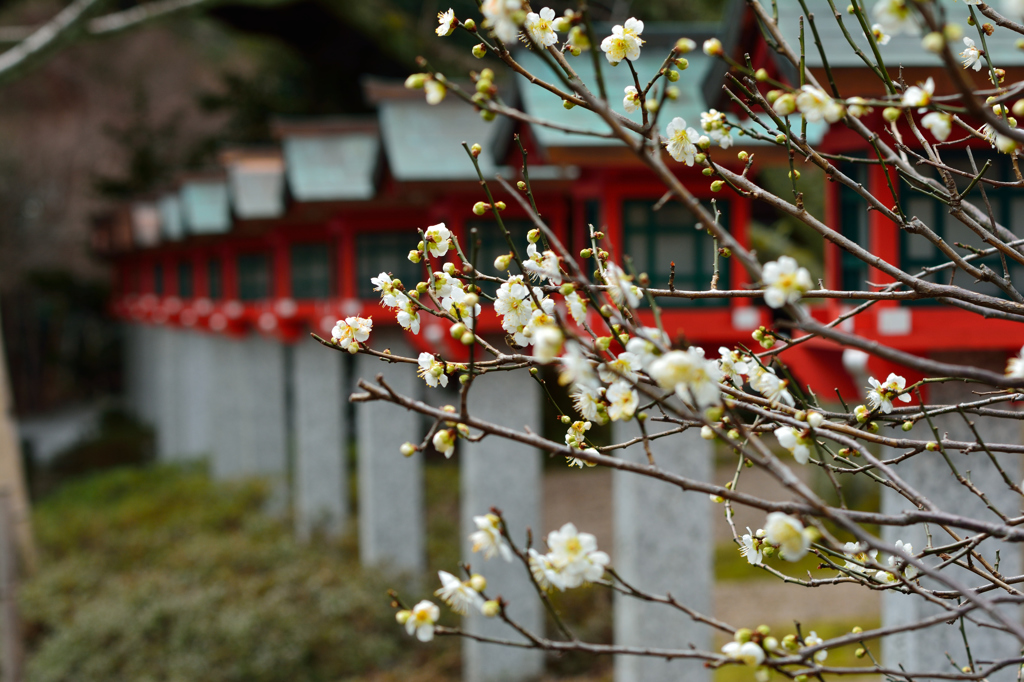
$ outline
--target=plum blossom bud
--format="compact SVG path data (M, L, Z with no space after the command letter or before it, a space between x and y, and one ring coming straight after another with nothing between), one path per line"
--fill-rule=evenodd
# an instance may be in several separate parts
M464 385L468 383L470 379L470 375L468 374L462 374L459 376L459 380L460 384Z
M891 123L897 121L900 117L902 112L899 108L895 107L886 107L883 111L883 118L887 121Z
M580 257L583 259L589 259L593 254L593 250L588 248L580 250Z
M711 183L711 189L713 192L717 192L721 190L724 185L725 184L723 180L717 180Z
M777 144L781 144L785 143L786 139L786 135L781 133L776 136L775 141Z
M505 202L501 201L496 201L498 202L495 202L494 206L497 210L502 211L506 209L506 205Z
M865 405L856 405L854 412L856 419L859 423L863 423L867 421L870 411Z
M404 83L406 89L422 89L427 81L430 77L429 74L423 73L418 73L409 75Z
M937 53L941 52L946 43L945 38L942 33L936 32L929 32L922 40L922 48L928 52Z
M482 592L485 588L486 590L487 582L483 575L478 574L473 574L470 578L469 584L472 589L478 592Z
M538 242L540 238L540 231L536 228L529 231L527 235L528 240L532 245Z
M473 56L479 59L485 57L487 53L486 46L482 43L476 45L472 48L472 52Z
M939 444L933 441L926 444L926 450L931 451L938 451L939 449Z
M490 619L496 616L500 613L500 603L496 600L490 600L485 602L481 607L481 614Z
M705 150L709 148L711 144L710 138L706 135L702 135L697 139L696 145L700 148Z
M497 257L494 262L494 266L496 270L503 271L507 270L510 265L511 259L511 254L504 254Z
M721 41L716 38L707 39L703 44L703 52L709 56L719 56L723 54L723 47Z
M420 263L422 260L422 252L417 250L411 250L408 254L408 260L413 263Z
M649 112L653 113L658 111L660 105L657 99L651 98L644 101L644 108Z
M735 631L734 636L734 641L742 644L750 641L753 634L752 630L748 628L740 628Z
M681 54L686 54L696 49L696 44L691 38L680 38L675 45L675 51Z
M612 339L609 335L604 337L598 337L595 341L595 346L598 350L602 351L607 351L610 346Z
M705 425L701 427L700 434L703 439L708 440L712 440L716 437L714 431L709 425Z
M769 76L768 72L763 68L759 68L755 73L755 79L759 82L764 82L768 80Z
M519 190L524 191L527 189L527 184L523 181L521 180L517 182L517 187Z
M786 116L793 113L796 109L796 97L791 93L785 93L777 97L772 107L775 113L781 116Z
M476 26L475 21L471 18L464 20L463 24L466 29L472 32L476 30Z
M695 163L700 164L704 163L706 159L706 155L703 153L697 153L694 157L694 159Z
M820 413L815 411L812 411L807 414L807 422L810 427L816 429L820 427L824 420L824 417Z
M784 94L784 90L774 89L768 92L765 97L769 104L773 104L780 96Z
M681 94L680 89L676 86L672 85L667 88L665 94L668 99L674 101L678 99ZM670 73L676 73L675 71Z
M710 167L709 167L702 169L702 174L705 176L709 177L713 175L714 173L714 169Z
M906 421L901 425L901 429L905 432L908 432L912 430L914 425L915 424L911 421Z
M465 295L464 302L465 306L471 309L475 307L479 302L479 297L474 293L468 293Z
M665 74L667 79L671 82L678 82L680 75L678 71L670 69Z
M404 625L408 621L412 614L411 611L403 609L395 613L396 620L400 625Z
M688 69L689 63L687 59L683 58L679 58L674 61L675 66L681 71Z
M856 658L863 658L866 654L866 650L862 647L856 649L854 653Z
M417 450L416 446L410 442L406 442L400 447L400 451L403 456L408 457L412 456Z
M496 113L490 110L484 110L480 111L480 115L483 120L489 122L495 120L496 116Z
M563 100L562 105L564 109L569 110L575 108L576 104L573 102L569 100Z
M478 158L482 151L481 144L475 143L471 146L470 151L474 158Z
M485 214L490 207L490 205L481 201L477 201L473 206L472 210L475 215L481 216Z
M463 323L459 322L451 326L450 330L450 334L452 338L457 339L461 338L463 334L467 331L467 327Z
M799 170L794 169L788 173L788 177L791 179L798 179L800 178L800 174Z
M472 331L466 330L460 338L460 342L464 345L468 346L473 344L475 341L475 337Z
M426 282L419 282L416 287L416 291L420 294L424 294L427 290L427 286Z

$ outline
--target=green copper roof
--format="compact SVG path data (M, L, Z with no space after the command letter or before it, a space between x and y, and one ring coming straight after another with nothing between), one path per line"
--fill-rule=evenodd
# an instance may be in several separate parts
M376 181L379 153L379 141L376 133L360 132L335 134L301 135L285 138L283 143L286 172L289 190L297 201L333 201L364 200L372 198L376 192Z

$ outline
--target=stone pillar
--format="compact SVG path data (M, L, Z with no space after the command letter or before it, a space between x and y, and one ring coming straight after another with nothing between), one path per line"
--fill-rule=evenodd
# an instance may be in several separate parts
M423 434L419 415L389 403L372 402L355 404L358 460L360 560L364 566L379 566L417 576L425 569L426 524L424 504L422 455L418 453L407 459L399 451L405 441L418 443ZM398 394L418 396L422 393L423 380L416 376L416 367L406 363L390 364L368 355L356 355L354 377L373 382L379 373ZM370 342L375 349L390 348L394 354L409 357L417 355L399 331L385 329L375 333Z
M948 652L960 667L967 665L967 656L958 624L941 623L924 630L897 634L882 641L882 662L889 667L901 666L908 671L947 671L951 669L944 652ZM978 498L959 484L938 452L924 452L895 466L895 471L910 485L944 510L994 522L999 520ZM1022 498L1009 489L985 453L980 451L966 455L950 451L949 455L959 472L985 493L992 504L1011 517L1019 515ZM975 662L1020 656L1020 644L1011 636L966 622L966 632ZM938 613L938 607L917 596L884 591L882 603L882 627L905 624ZM994 565L999 550L999 572L1005 576L1020 575L1023 567L1020 544L1006 543L991 538L979 544L978 551ZM985 442L1022 443L1022 424L1019 420L986 418L969 415ZM950 404L978 399L971 391L986 390L982 385L951 383L930 386L929 403ZM920 553L927 545L924 526L884 527L883 537L889 543L899 540L912 543L915 553ZM932 418L939 432L954 440L973 441L975 437L961 416L956 413ZM887 488L882 488L882 513L896 514L913 507L906 500ZM1012 482L1020 482L1022 474L1020 454L994 453ZM925 422L919 422L908 436L917 439L934 439L933 433ZM980 584L976 575L954 568L949 575L969 585ZM948 544L954 540L940 528L934 525L930 528L934 545ZM1016 679L1014 668L1010 665L987 679L1008 681ZM1002 356L989 362L972 362L1001 372ZM1021 619L1021 608L1006 606L1006 613L1018 623ZM932 589L949 589L935 580L922 579L921 584ZM974 616L985 622L991 622L990 618L975 611ZM885 447L883 455L889 457L900 453ZM1003 592L988 592L991 598ZM959 537L973 535L964 531ZM933 557L928 563L938 563Z
M156 431L156 450L158 459L165 461L176 459L180 454L181 398L181 380L179 350L180 332L164 325L153 329L156 341L153 347L155 364L156 386L155 394L157 411L155 423Z
M210 455L212 448L212 431L215 425L211 422L213 395L216 389L213 370L213 347L216 339L212 335L190 331L179 332L177 344L179 420L178 431L179 455L185 459L195 459Z
M472 517L486 514L492 506L501 511L517 544L524 546L527 528L532 529L535 548L546 552L545 538L549 529L542 528L542 459L536 449L491 435L477 443L460 440L457 455L460 459L460 512L464 560L488 579L487 593L492 597L500 596L509 602L508 614L527 629L543 634L545 613L528 574L519 560L509 563L497 556L485 561L482 554L473 554L467 538L476 528ZM475 381L470 394L470 410L475 417L520 431L527 427L535 433L542 432L542 397L538 385L525 370L485 375ZM532 679L543 672L544 659L541 651L499 646L463 639L463 679L467 682L508 682ZM471 633L520 641L527 641L509 626L496 619L488 619L472 611L464 620L464 628Z
M349 428L344 400L343 354L325 347L306 337L294 347L292 382L296 455L295 464L294 489L296 531L300 539L308 540L315 529L320 529L331 535L339 535L347 524L349 512L347 460Z
M216 376L212 414L215 426L213 440L214 452L212 471L215 477L225 479L257 475L268 479L272 486L271 508L285 510L287 501L286 482L288 465L286 443L284 350L279 342L256 336L250 336L240 340L219 337L214 345L213 364Z
M714 541L712 530L711 503L706 493L686 492L670 484L627 472L615 471L613 475L613 495L615 547L610 553L612 564L623 579L640 589L657 594L671 593L677 600L703 614L712 615ZM675 609L630 598L617 593L614 597L614 642L620 645L661 648L710 650L712 643L710 630ZM661 468L679 475L703 481L711 480L713 464L713 445L701 438L697 429L691 429L680 434L652 441L650 445L656 464ZM711 680L712 674L699 662L682 660L672 661L632 656L617 656L615 662L615 682L666 682ZM613 442L621 442L641 435L635 421L613 423ZM647 458L643 445L638 444L618 453L623 460L646 464ZM650 421L646 425L649 435L665 430L668 426Z

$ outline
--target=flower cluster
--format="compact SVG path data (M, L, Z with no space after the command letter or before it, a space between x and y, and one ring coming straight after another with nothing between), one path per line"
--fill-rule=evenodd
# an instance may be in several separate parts
M800 266L796 260L789 256L782 256L776 261L772 261L765 264L762 271L762 280L767 285L764 296L766 304L773 308L780 308L788 304L794 304L799 301L803 293L811 289L813 285L809 271L805 268Z
M644 29L644 22L631 17L622 25L613 25L612 34L604 38L600 46L610 64L614 66L618 64L624 59L634 61L639 58L641 47L645 41L639 37Z
M708 136L711 142L717 144L723 149L727 149L732 145L731 128L727 121L725 114L714 109L710 109L709 111L701 113L701 128Z
M868 405L872 411L880 411L885 414L891 413L893 408L892 399L896 398L902 402L911 402L911 396L907 393L903 392L906 386L906 379L891 372L883 384L873 377L869 377L869 386L866 398Z
M358 350L360 343L366 342L372 329L372 319L353 316L337 321L332 330L332 342L354 355Z
M551 531L547 537L548 553L543 555L532 548L529 553L529 565L535 581L543 590L556 589L562 591L580 586L587 582L593 582L601 578L610 559L607 553L598 550L595 535L578 532L574 524L567 523L558 530Z

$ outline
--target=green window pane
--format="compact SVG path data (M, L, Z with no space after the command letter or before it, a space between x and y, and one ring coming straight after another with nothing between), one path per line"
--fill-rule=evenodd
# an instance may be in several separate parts
M675 263L675 288L686 290L707 290L714 274L715 247L713 238L704 231L695 228L697 221L691 212L682 205L674 202L667 204L657 211L653 210L654 200L631 200L623 203L624 255L630 256L635 273L647 272L654 288L666 288ZM664 307L693 306L706 307L728 305L727 299L701 299L690 301L683 299L662 299L658 303ZM727 287L729 280L729 259L719 259L719 287ZM716 204L721 213L720 222L729 229L729 202L720 200ZM711 204L707 201L705 208L712 210Z
M844 185L839 185L839 217L841 234L858 244L868 245L868 219L866 203L856 191ZM840 248L840 288L847 291L862 290L866 287L868 267L862 260ZM841 172L860 184L867 186L867 165L851 163L842 163L839 168Z
M246 254L238 256L238 281L239 299L243 301L254 301L269 298L271 290L271 282L270 259L269 255L264 253Z
M223 296L222 264L220 260L214 259L209 261L207 266L208 270L208 295L211 300L220 300Z
M182 262L178 264L178 296L184 299L188 299L192 298L194 294L193 273L193 268L191 263L187 262Z
M291 247L291 293L293 298L300 299L317 299L328 298L332 292L332 285L331 251L328 244L296 244Z
M164 275L162 263L157 263L154 265L153 276L153 288L154 292L158 297L164 294Z
M356 239L357 255L358 292L361 299L377 299L380 294L374 291L370 279L383 272L388 273L394 278L400 279L407 288L411 288L424 278L425 271L422 265L410 262L407 257L408 252L415 247L418 240L417 232L411 230L399 232L380 232L359 234Z
M470 234L471 228L476 227L480 246L476 261L479 271L484 274L494 276L506 276L510 273L516 274L516 267L513 263L505 274L494 269L494 262L497 257L510 252L507 240L495 221L474 221L466 224L466 237L459 242L468 258L472 258L471 254L472 246ZM502 221L511 237L520 258L526 259L526 250L528 246L527 234L533 227L533 223L525 220ZM480 282L481 290L490 295L495 295L498 286L489 282Z

